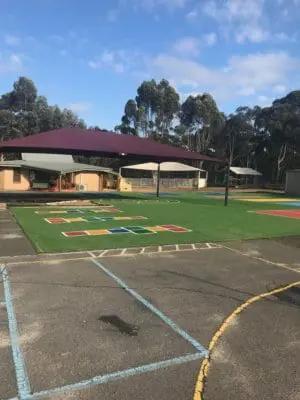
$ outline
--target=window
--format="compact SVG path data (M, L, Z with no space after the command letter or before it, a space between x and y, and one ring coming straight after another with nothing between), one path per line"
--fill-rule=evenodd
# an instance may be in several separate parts
M13 172L13 182L16 183L21 183L21 173L20 169L14 169Z

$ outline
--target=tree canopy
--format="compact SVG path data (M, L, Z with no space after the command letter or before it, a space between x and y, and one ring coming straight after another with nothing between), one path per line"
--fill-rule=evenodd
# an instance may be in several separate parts
M268 107L261 108L257 106L253 107L239 106L233 114L226 115L220 110L212 95L207 92L189 96L182 101L175 88L165 78L158 82L153 79L142 82L137 89L136 96L126 101L120 124L115 127L116 131L122 134L137 135L194 151L216 156L229 161L231 165L258 169L269 182L283 182L286 169L300 168L300 90L292 91L284 97L277 99ZM46 97L39 94L33 81L25 77L20 77L13 85L12 90L0 96L0 141L70 126L86 128L87 124L69 109L62 109L57 105L49 105ZM98 126L91 126L90 129L106 131Z
M269 182L282 182L284 178L284 173L288 168L300 168L300 91L294 91L282 98L275 100L271 106L262 108L256 106L252 108L240 105L233 114L226 115L219 109L212 95L208 93L191 95L181 102L179 95L169 82L164 80L158 83L153 79L142 83L137 89L137 95L135 99L130 99L125 106L121 124L116 127L117 131L126 134L140 135L194 151L206 154L213 154L222 159L227 159L231 165L258 169Z
M3 94L0 98L0 141L29 135L64 127L71 126L86 127L86 123L69 109L62 109L56 105L49 105L45 96L39 96L38 91L33 81L25 77L20 77L14 84L11 92Z

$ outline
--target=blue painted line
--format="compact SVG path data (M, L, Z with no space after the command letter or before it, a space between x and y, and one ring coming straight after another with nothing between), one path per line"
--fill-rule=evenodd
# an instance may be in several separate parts
M139 301L161 319L177 333L195 347L197 350L205 355L209 354L208 353L204 346L203 346L186 332L183 330L164 314L143 297L133 290L122 280L115 275L101 264L101 263L94 259L91 259L91 261L110 277L114 280L126 291Z
M21 400L25 399L29 396L30 392L30 386L28 376L26 370L24 361L19 343L19 339L17 322L13 305L13 301L12 297L10 284L7 271L2 265L1 270L3 280L5 301L8 318L9 330L14 364L15 368L16 378L18 389L19 396Z
M293 202L280 202L275 204L277 204L287 206L293 206L300 207L300 201L297 201Z
M35 393L27 397L26 400L30 400L39 399L50 397L60 393L79 390L90 388L90 387L118 380L161 369L201 359L204 357L204 353L197 353L193 354L189 354L185 356L175 358L163 361L150 364L143 365L138 367L125 370L105 375L96 376L90 379L58 388L52 389L47 390Z

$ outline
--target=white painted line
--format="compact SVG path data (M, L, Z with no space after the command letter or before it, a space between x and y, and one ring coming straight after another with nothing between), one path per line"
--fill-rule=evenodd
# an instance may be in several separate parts
M91 252L87 252L92 258L96 258L96 255Z
M28 396L25 400L37 400L45 398L49 398L58 394L63 393L90 388L94 386L99 385L118 380L126 378L161 369L166 368L177 365L202 359L206 356L206 352L198 352L194 354L189 354L184 356L171 359L146 365L142 365L138 367L112 373L105 375L100 376L96 376L90 379L68 385L58 388L41 391Z
M105 250L97 257L102 257L110 250Z
M162 246L158 246L158 252L162 252Z
M0 239L4 239L5 240L10 239L14 239L23 238L23 235L18 234L14 233L8 233L6 234L0 234Z
M19 342L19 338L18 327L15 313L13 303L13 299L9 280L8 275L6 268L2 265L0 270L2 275L3 281L5 301L6 305L6 310L8 318L9 331L11 344L16 377L17 384L19 396L21 399L25 399L29 396L30 392L30 387L29 380Z
M296 269L291 267L286 264L278 263L272 261L261 257L253 256L247 253L245 253L236 249L228 247L229 246L222 246L222 248L223 248L249 258L263 262L263 263L275 266L279 268L281 268L296 272L300 272L300 269L299 271Z
M126 248L122 249L122 251L120 252L120 256L124 255L126 253L127 249L128 248Z
M192 244L192 249L195 250L196 250L196 248L195 244Z
M175 245L176 251L177 251L181 250L180 249L178 244Z
M186 340L198 350L201 354L207 354L206 348L191 336L187 332L182 329L162 312L151 303L143 297L138 293L129 287L124 281L114 274L102 264L98 261L94 259L90 259L94 264L107 275L120 285L124 290L150 310L158 317L167 325L171 328L179 335Z
M145 247L143 247L140 252L140 254L144 254L145 250Z

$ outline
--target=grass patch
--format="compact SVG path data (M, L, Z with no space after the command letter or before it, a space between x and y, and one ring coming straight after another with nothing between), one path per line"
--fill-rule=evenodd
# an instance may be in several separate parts
M245 202L234 200L229 200L229 206L225 208L222 200L209 198L197 193L188 194L183 193L158 200L153 197L140 195L109 199L105 199L105 203L110 203L124 212L117 214L97 214L97 216L146 216L149 220L134 221L80 222L65 224L48 224L43 218L53 217L57 215L41 215L35 214L35 210L44 210L47 208L12 207L12 212L38 252L54 252L88 250L169 244L222 241L238 239L250 239L300 235L300 221L291 219L250 213L248 211L271 209L285 209L290 208L283 205ZM167 224L174 224L190 229L189 233L181 233L161 232L149 235L139 235L127 234L100 236L76 237L64 237L61 232L96 229L107 229L125 226L154 226ZM80 217L82 215L60 215L66 218ZM61 208L53 206L46 209L50 210ZM262 193L260 197L267 197ZM94 212L89 214L95 216Z

